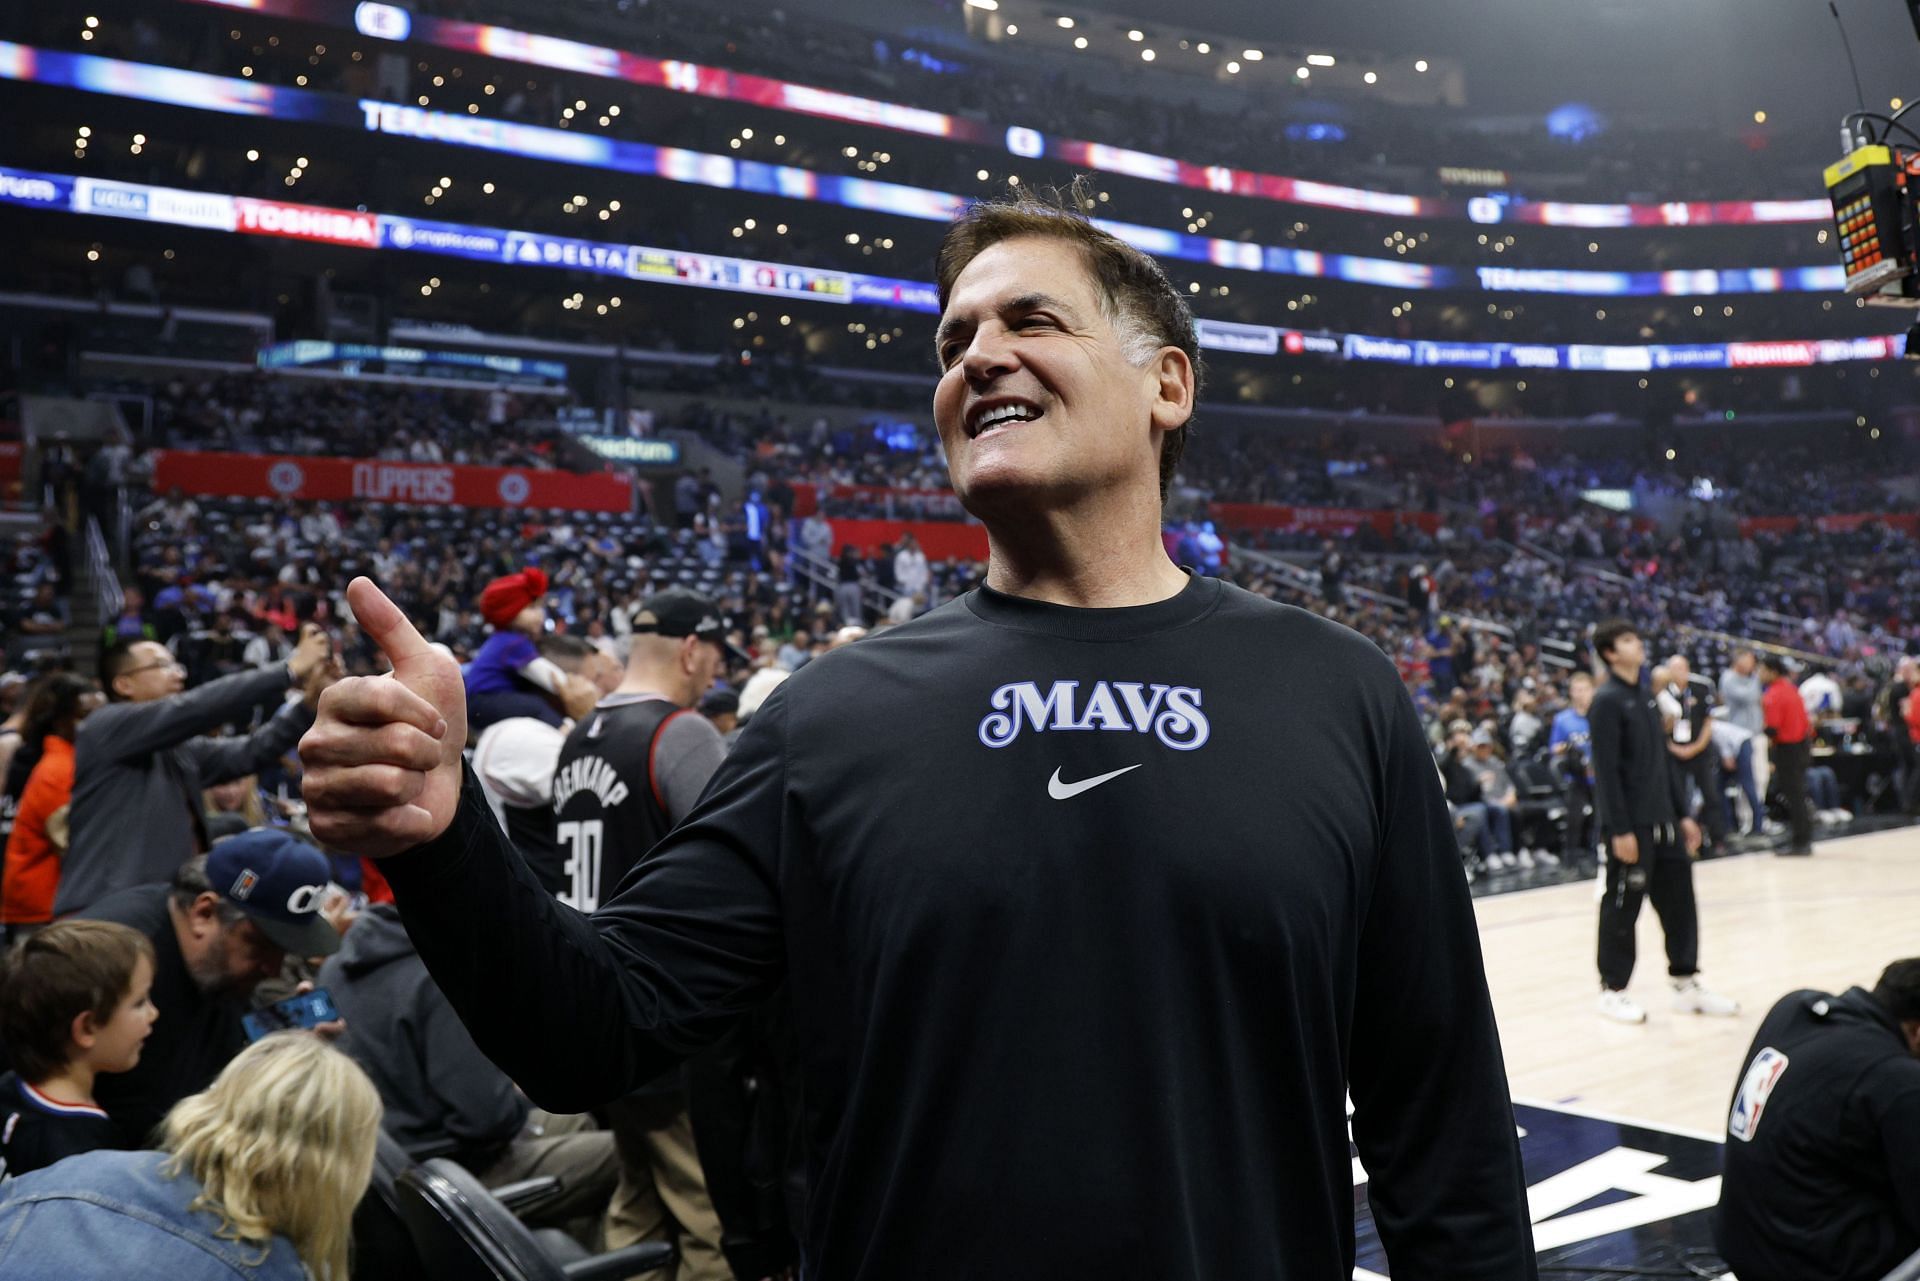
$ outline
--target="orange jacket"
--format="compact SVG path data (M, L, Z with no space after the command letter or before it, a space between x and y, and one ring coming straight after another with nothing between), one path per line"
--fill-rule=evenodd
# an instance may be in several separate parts
M8 924L36 924L50 922L60 873L61 852L48 838L46 827L48 817L70 802L74 776L74 749L71 742L50 733L44 740L43 753L23 788L13 828L5 849L3 878L0 882L0 922Z

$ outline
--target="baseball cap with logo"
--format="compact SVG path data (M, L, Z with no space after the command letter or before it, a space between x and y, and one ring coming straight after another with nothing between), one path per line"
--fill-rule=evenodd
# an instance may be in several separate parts
M632 629L635 633L650 633L671 637L694 636L719 646L738 664L750 664L750 657L727 641L726 624L718 608L710 598L698 592L681 588L672 588L657 593L645 599L634 618Z
M325 854L278 828L255 828L215 843L207 855L206 871L210 887L243 912L270 941L292 955L303 957L330 955L340 947L340 934L318 911L331 883L331 869Z

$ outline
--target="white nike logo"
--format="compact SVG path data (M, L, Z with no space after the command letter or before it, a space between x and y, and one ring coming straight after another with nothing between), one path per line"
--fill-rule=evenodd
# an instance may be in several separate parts
M1069 799L1120 776L1142 767L1142 763L1126 767L1074 783L1063 783L1060 776L1060 771L1057 767L1048 783L1048 792L1051 798L1057 801Z

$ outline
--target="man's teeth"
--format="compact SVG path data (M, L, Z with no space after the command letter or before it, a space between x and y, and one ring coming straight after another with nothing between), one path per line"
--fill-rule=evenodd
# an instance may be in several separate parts
M1006 406L991 410L981 416L976 427L976 434L1008 421L1029 421L1039 416L1038 411L1019 406Z

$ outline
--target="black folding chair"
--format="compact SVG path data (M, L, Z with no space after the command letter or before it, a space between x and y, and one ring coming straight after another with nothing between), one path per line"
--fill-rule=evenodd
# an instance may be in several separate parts
M398 1209L425 1266L422 1274L440 1281L612 1281L665 1267L675 1259L675 1248L665 1243L644 1243L593 1256L560 1233L534 1233L468 1171L448 1159L433 1159L403 1171L396 1182Z

